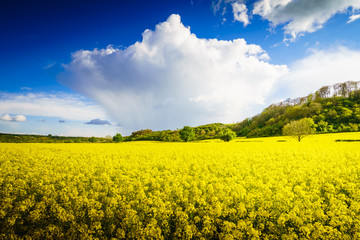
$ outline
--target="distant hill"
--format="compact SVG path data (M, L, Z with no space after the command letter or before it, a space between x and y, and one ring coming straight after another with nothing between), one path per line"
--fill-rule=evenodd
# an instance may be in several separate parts
M253 117L234 124L215 123L198 126L192 128L195 136L192 140L218 139L222 137L227 128L237 133L237 136L250 137L259 137L278 136L282 135L282 129L287 123L304 118L313 118L315 125L316 133L327 133L359 131L360 123L360 82L350 81L329 86L324 86L314 93L309 94L308 96L291 99L275 104L273 104L266 108L259 114ZM33 142L56 143L64 142L68 143L75 142L98 142L105 143L112 142L111 137L104 138L86 137L72 137L32 135L0 134L0 142ZM150 129L145 129L134 132L129 136L124 137L124 141L160 141L175 142L182 141L179 134L179 130L172 130L154 131Z
M75 143L96 142L100 142L102 143L111 142L112 138L106 138L86 137L78 137L56 136L52 136L51 134L47 135L36 135L18 134L14 134L0 133L0 142L17 143Z
M266 108L259 114L236 124L231 129L236 132L238 136L255 137L262 137L282 135L282 128L288 123L294 120L298 120L302 118L312 118L315 123L316 133L345 132L358 131L360 126L360 82L348 81L349 82L340 83L330 86L324 86L314 93L307 96L294 99L288 99L277 104L273 104Z

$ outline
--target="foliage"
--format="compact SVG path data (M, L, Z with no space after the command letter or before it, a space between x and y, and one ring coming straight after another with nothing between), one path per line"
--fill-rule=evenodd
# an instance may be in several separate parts
M214 123L212 124L208 124L199 126L194 128L195 135L195 139L197 140L212 139L221 138L223 131L227 126L227 125L220 123Z
M150 129L145 129L143 130L139 130L135 132L132 132L131 137L135 137L133 138L140 137L150 135L154 132Z
M283 134L289 136L293 137L299 142L306 136L311 134L314 133L314 123L313 119L309 118L304 118L297 121L293 121L285 125L283 129Z
M141 130L134 132L129 136L124 138L124 141L142 141L140 140L155 141L176 142L185 141L181 137L179 130L173 130L153 131L149 129L144 129L146 130ZM214 123L212 124L207 124L192 128L195 136L191 139L194 140L217 139L221 138L224 128L230 128L231 125L227 125L220 123Z
M181 141L181 139L179 135L179 131L175 130L176 131L169 130L157 131L153 131L149 129L144 129L146 130L140 130L136 132L134 132L129 136L124 138L124 141L156 141L173 142L177 142Z
M88 141L94 143L98 141L99 140L95 137L93 136L89 138Z
M17 143L82 143L89 142L89 138L87 137L74 137L58 136L54 136L50 134L46 136L42 135L30 135L10 134L6 134L0 133L0 142ZM106 143L112 142L111 141L111 139L103 138L97 138L97 142Z
M221 137L221 141L222 140L226 142L228 142L236 138L236 133L230 129L228 128L226 128L226 130L225 128Z
M184 127L179 133L182 140L186 142L191 141L195 136L195 134L193 128L192 128L188 126L184 126Z
M114 135L112 139L113 141L114 142L122 142L124 140L122 135L119 133L118 132L115 136Z
M238 136L255 137L280 136L283 132L283 128L287 123L305 118L312 118L316 129L316 133L344 132L349 131L358 131L360 123L360 90L356 90L358 82L344 82L346 83L336 84L333 86L325 86L319 89L315 94L311 94L305 97L294 99L289 99L278 104L273 104L266 108L259 114L250 119L246 119L243 121L234 125L231 129L236 132Z
M303 144L288 142L268 142L269 137L262 142L245 143L240 142L220 143L216 142L179 144L175 143L130 142L119 144L0 144L0 239L360 239L360 200L359 195L360 149L357 142L321 142L316 139L327 138L329 134L316 136L312 143L304 139ZM339 133L333 139L350 138Z

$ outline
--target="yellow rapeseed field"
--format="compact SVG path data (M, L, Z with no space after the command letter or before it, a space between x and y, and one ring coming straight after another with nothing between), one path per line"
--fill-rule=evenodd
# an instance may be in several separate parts
M217 140L189 143L134 142L114 144L0 144L0 239L360 239L360 142L335 142L334 139L360 139L360 133L309 136L299 143L284 137L247 139L238 138L228 144Z

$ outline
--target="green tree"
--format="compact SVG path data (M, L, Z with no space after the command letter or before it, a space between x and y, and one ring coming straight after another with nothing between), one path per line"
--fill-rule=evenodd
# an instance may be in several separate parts
M345 107L341 107L341 117L344 119L350 118L352 116L353 112L353 111Z
M221 140L222 140L226 142L228 142L234 139L235 137L236 139L236 133L230 129L226 128L227 129L224 129L221 138L220 136Z
M326 133L328 129L328 122L321 120L321 121L317 123L317 128L316 126L317 132L322 133Z
M330 111L328 113L329 118L334 120L338 118L337 111L334 109L330 109Z
M297 121L293 121L285 125L283 129L283 135L285 135L290 136L294 138L299 142L306 136L310 134L314 133L314 123L313 119L309 118L304 118Z
M122 142L123 140L123 136L119 133L118 133L114 136L112 137L114 138L112 138L114 142Z
M321 104L317 102L311 102L309 106L310 113L313 115L317 115L321 113L323 110L323 108Z
M99 140L95 137L93 136L89 138L88 141L93 143L98 141Z
M186 142L191 141L195 136L195 134L193 128L192 128L188 126L184 126L184 128L179 132L180 136L180 138Z

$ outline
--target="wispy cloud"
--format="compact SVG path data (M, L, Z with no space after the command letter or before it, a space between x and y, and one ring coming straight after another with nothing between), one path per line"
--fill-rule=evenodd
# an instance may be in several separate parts
M56 65L56 62L53 62L49 64L44 67L44 69L49 69Z
M26 121L21 123L13 121L8 121L0 120L0 132L5 133L32 134L48 135L49 134L60 136L82 136L89 137L93 136L102 137L109 135L113 136L115 133L119 132L124 135L128 135L131 134L131 131L127 131L114 125L96 125L82 124L85 122L79 121L69 121L65 123L60 123L53 118L44 118L45 122L39 121L38 117L33 117L29 116L29 117Z
M21 90L25 90L30 91L33 89L29 87L21 87Z
M0 114L8 114L50 117L58 117L64 119L83 121L99 117L104 118L107 116L101 106L97 105L85 98L79 95L58 92L56 93L0 93Z
M354 22L355 21L359 19L360 19L360 14L358 14L350 16L348 21L346 22L349 23Z

